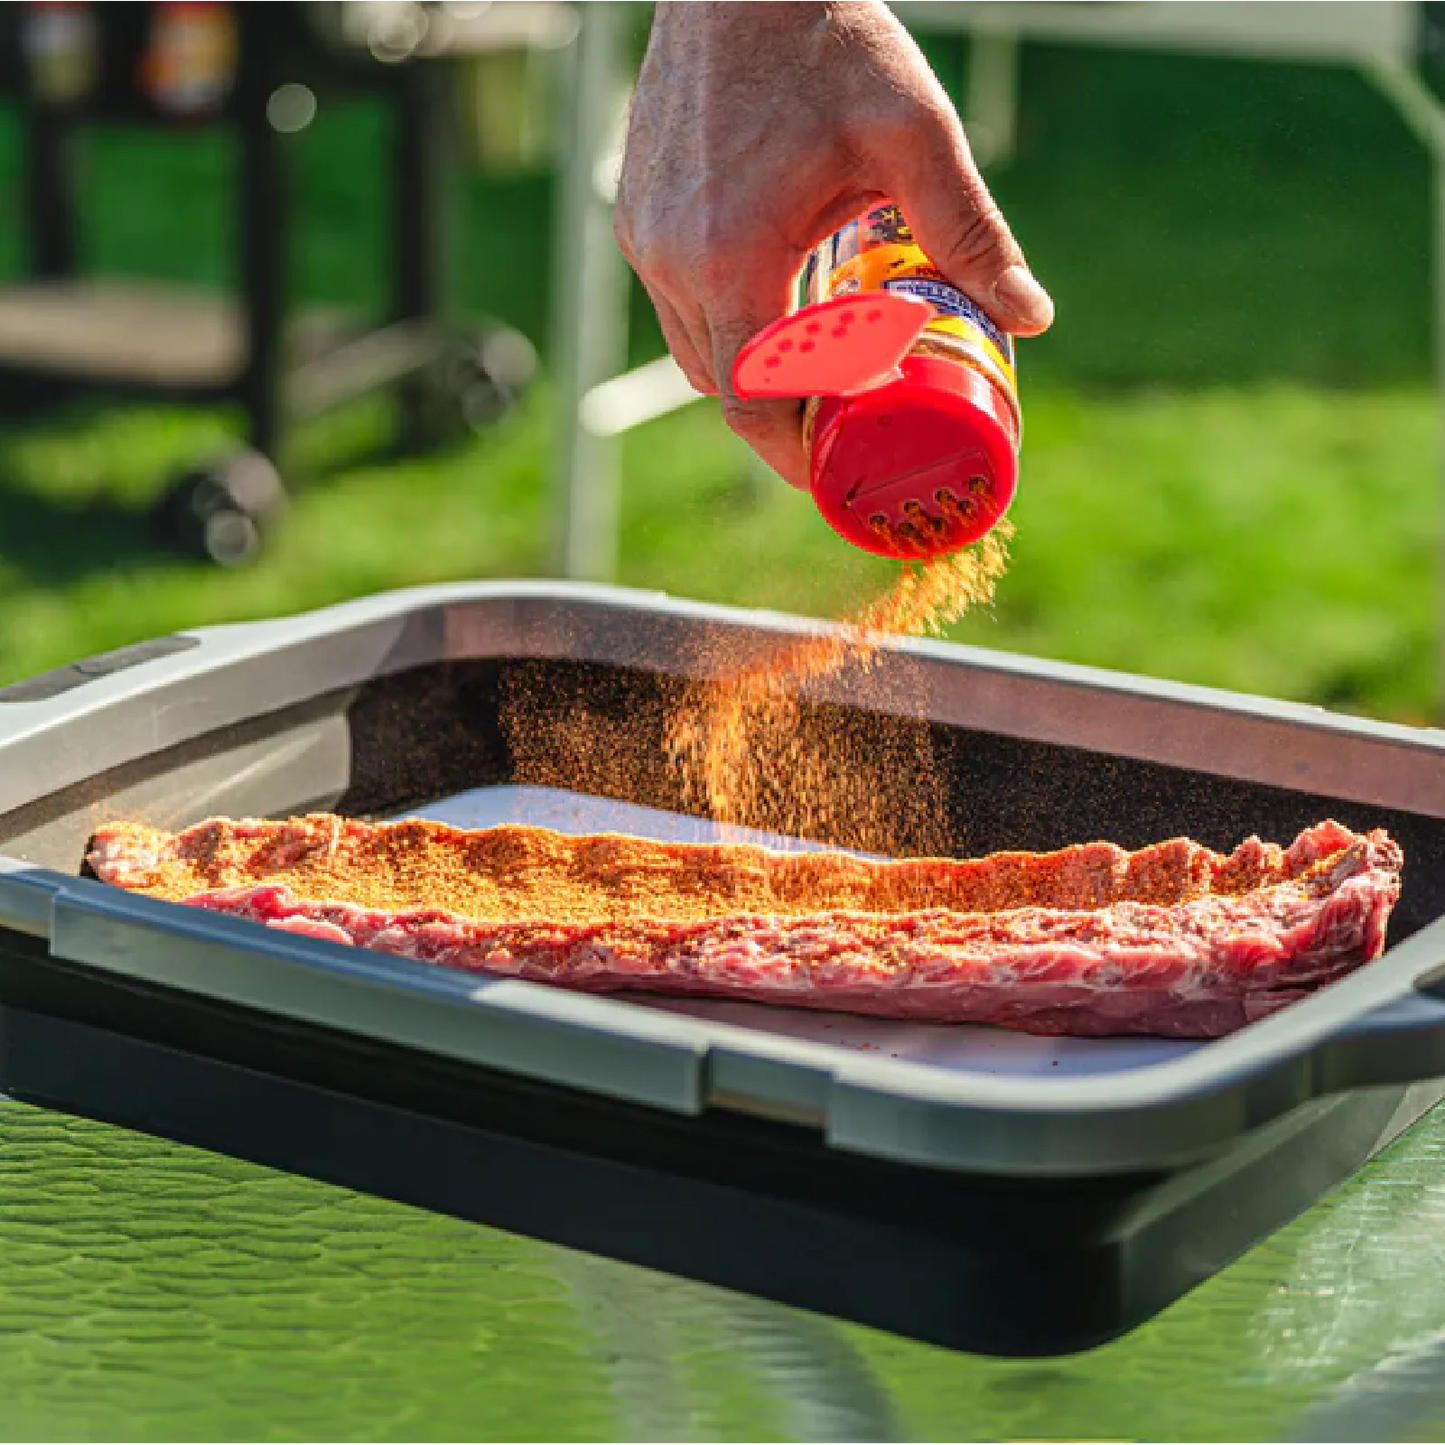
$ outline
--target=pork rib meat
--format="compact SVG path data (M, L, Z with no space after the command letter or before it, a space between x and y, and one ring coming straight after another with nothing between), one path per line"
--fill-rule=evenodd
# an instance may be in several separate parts
M177 834L121 823L98 831L87 861L103 881L300 934L458 968L592 991L718 996L913 1020L984 1023L1042 1034L1216 1037L1263 1017L1380 955L1400 886L1401 850L1382 830L1359 835L1329 820L1302 832L1287 849L1251 839L1226 856L1180 838L1132 853L1101 842L1044 854L997 854L983 859L871 861L835 853L787 854L745 845L662 844L610 835L578 839L523 826L466 831L420 822L373 825L315 814L285 823L213 820Z

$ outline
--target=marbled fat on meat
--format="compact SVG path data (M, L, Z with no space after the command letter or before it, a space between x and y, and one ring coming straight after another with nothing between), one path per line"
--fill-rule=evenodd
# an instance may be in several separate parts
M978 860L865 861L842 854L785 854L748 846L663 844L613 836L574 838L522 826L467 832L428 822L373 825L319 815L286 823L212 820L178 835L121 823L98 832L88 861L104 881L300 934L463 969L593 991L718 996L913 1020L986 1023L1043 1034L1215 1037L1266 1015L1380 955L1400 884L1401 850L1382 830L1360 835L1330 821L1304 831L1287 849L1252 839L1225 856L1181 838L1130 854L1102 842L1046 854L1001 854Z

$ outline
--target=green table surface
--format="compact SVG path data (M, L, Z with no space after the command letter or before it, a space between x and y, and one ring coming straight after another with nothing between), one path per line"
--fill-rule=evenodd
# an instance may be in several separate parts
M99 1124L0 1102L0 1432L5 1438L698 1439L1104 1438L1215 1439L1437 1439L1445 1435L1445 1108L1425 1118L1346 1187L1132 1336L1088 1354L1055 1361L1005 1362L959 1355L451 1220Z

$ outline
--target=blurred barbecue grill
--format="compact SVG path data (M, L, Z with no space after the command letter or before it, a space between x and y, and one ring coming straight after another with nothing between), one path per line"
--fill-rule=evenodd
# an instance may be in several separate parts
M23 213L28 276L0 292L0 380L10 409L27 411L90 391L202 403L240 402L248 444L180 476L154 509L158 531L170 544L230 564L253 556L285 496L274 458L284 425L381 389L395 388L403 401L403 444L420 448L496 420L530 377L535 357L523 336L495 325L467 329L450 321L446 264L452 94L445 60L568 44L577 26L571 7L557 2L498 5L337 4L285 6L50 3L0 9L0 86L21 104L26 158ZM81 128L120 123L188 129L225 125L239 140L234 185L239 284L233 297L82 275L77 164ZM297 198L288 176L288 137L309 125L321 98L373 96L388 109L393 143L383 156L391 259L387 315L368 324L336 312L294 312L286 281Z

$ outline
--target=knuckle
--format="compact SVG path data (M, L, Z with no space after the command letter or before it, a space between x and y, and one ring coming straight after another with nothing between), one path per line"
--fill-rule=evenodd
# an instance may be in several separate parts
M613 226L618 245L637 272L650 282L666 290L688 294L715 293L727 285L735 267L735 254L725 236L712 237L694 222L673 213L638 215L623 207L614 212Z
M619 241L624 254L650 290L656 290L670 296L688 293L690 288L683 284L683 279L691 274L686 258L674 238L659 233L651 228L640 230L629 228L625 244Z
M645 186L635 186L624 167L612 213L612 230L619 246L636 268L655 271L672 246L673 240L666 212L659 209L656 196Z
M916 152L921 148L932 152L947 135L949 117L933 100L910 91L895 88L854 117L849 128L854 147L874 156L906 155Z
M701 262L695 249L669 245L656 247L649 257L649 274L662 291L689 310L704 309L703 300L718 289L712 282L710 272Z

